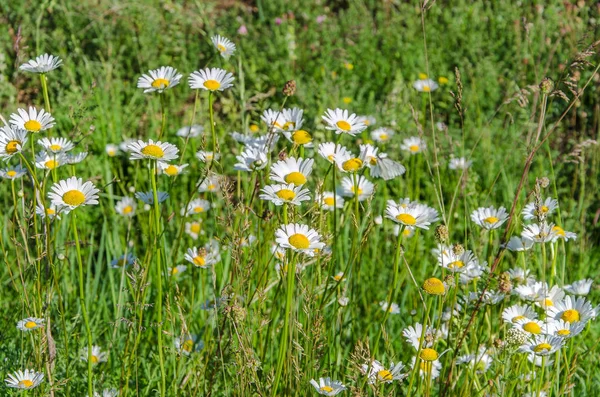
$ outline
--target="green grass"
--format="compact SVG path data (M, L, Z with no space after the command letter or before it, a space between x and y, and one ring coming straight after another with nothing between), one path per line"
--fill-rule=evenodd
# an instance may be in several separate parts
M28 395L85 396L88 392L88 366L80 357L88 342L78 283L82 283L93 343L108 353L107 361L92 368L92 389L117 388L120 396L269 395L299 396L317 393L308 381L328 376L346 384L345 395L521 395L543 390L549 395L597 396L600 391L598 376L600 328L594 320L544 370L537 366L533 383L522 379L533 370L523 353L498 348L489 369L483 375L456 363L457 357L505 342L511 324L503 324L501 310L520 301L514 293L495 305L468 304L449 324L449 336L436 341L442 374L429 385L416 375L411 383L410 360L417 352L402 336L403 329L428 317L439 325L439 313L454 300L487 287L496 292L507 269L524 265L535 278L561 287L586 277L595 280L587 299L594 305L598 300L600 150L598 146L600 118L597 33L598 7L562 2L434 2L423 12L417 2L367 0L184 2L80 1L11 2L0 5L0 112L7 120L18 108L45 107L39 77L17 70L21 64L45 52L61 57L63 66L47 74L51 112L58 124L46 134L70 139L89 156L79 165L62 167L47 175L37 170L47 193L52 183L76 175L100 188L99 205L76 208L83 280L79 279L79 267L71 213L51 222L48 234L40 233L45 224L33 211L34 190L28 175L15 181L16 207L9 179L0 181L2 284L0 303L0 376L28 368L45 373L45 381ZM344 108L355 114L375 116L376 124L354 138L344 135L339 142L356 154L375 128L390 127L397 134L379 149L407 167L406 175L386 182L362 171L376 186L374 196L357 207L351 197L336 217L314 205L315 192L332 189L332 170L315 149L304 148L305 157L313 157L316 164L307 184L312 200L286 210L259 199L258 188L270 184L268 167L257 173L239 173L232 168L243 148L230 137L230 132L270 131L260 118L265 109L280 109L285 98L281 91L288 79L296 81L296 93L285 100L285 107L304 108L304 127L316 144L338 140L320 118L327 109ZM205 134L189 142L182 162L190 164L178 178L157 176L157 190L168 191L171 198L159 207L145 209L139 200L137 215L130 220L116 213L115 203L134 192L153 190L147 161L131 161L125 153L109 158L104 147L130 139L157 139L163 116L159 94L146 94L135 86L141 74L166 64L185 74L179 85L165 92L166 124L163 139L183 149L185 142L175 132L194 121L204 127ZM477 281L449 289L445 298L427 296L421 287L425 279L449 275L437 264L435 228L444 222L449 228L449 241L472 251L481 262L498 260L494 274L484 273ZM519 235L528 222L519 213L536 196L557 198L560 208L548 220L578 235L576 240L545 244L546 262L540 244L522 254L500 250L503 239ZM311 259L286 252L294 263L310 263L296 278L277 273L271 249L276 231L285 219L314 227L333 251ZM397 263L392 220L375 221L386 212L386 200L408 197L438 210L441 220L403 240ZM204 90L197 95L186 83L190 72L207 67L224 68L235 76L233 88L214 94L214 123L221 159L209 167L195 158L196 150L212 150L209 96ZM360 369L372 357L384 363L403 361L408 378L399 383L369 385ZM504 206L509 212L514 202L516 208L508 232L505 225L490 235L470 220L470 213L479 207ZM202 247L212 238L221 244L220 262L205 270L183 260L188 247ZM421 73L450 80L429 95L417 92L412 85ZM216 33L232 39L238 50L228 61L219 57L209 39ZM193 195L211 201L211 211L185 219L179 213ZM222 175L221 192L196 194L195 187L208 173ZM412 156L399 148L403 139L420 134L427 143L427 152ZM174 339L188 333L196 335L199 351L184 356L175 348ZM47 327L26 334L14 326L25 317L46 318ZM269 158L272 164L280 151L296 157L301 153L282 136ZM204 234L194 241L181 227L191 219L201 219ZM111 261L127 252L137 256L136 264L123 270L111 268ZM474 162L465 174L448 168L449 158L465 156ZM552 79L556 91L547 97L547 110L541 118L545 95L538 87L545 77ZM385 316L378 303L389 300L390 292L401 313ZM205 301L229 297L218 309L204 310ZM187 270L174 278L166 268L187 263ZM537 178L549 178L549 185L536 194ZM331 277L346 269L345 280L337 284ZM17 395L16 391L2 386L1 395ZM343 296L350 300L345 308L337 302ZM15 156L6 163L13 166L22 161ZM22 154L31 162L29 143ZM252 234L257 241L242 245ZM237 33L243 24L249 33ZM448 129L435 128L442 121Z

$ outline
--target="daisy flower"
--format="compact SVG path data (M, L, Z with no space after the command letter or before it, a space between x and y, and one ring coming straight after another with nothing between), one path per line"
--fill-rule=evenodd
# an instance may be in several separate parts
M179 149L174 145L167 142L161 142L159 141L155 142L151 139L149 141L147 142L140 140L132 142L127 146L130 152L130 160L141 160L148 159L153 160L170 161L176 159L178 156Z
M399 305L393 302L389 306L387 301L381 301L380 300L379 305L384 312L388 312L391 314L400 314L400 310Z
M506 245L506 248L511 251L517 252L526 251L533 247L534 241L526 237L522 236L521 237L513 236Z
M534 278L530 276L530 270L521 268L512 268L507 271L510 279L513 283L518 285L523 284L527 284L535 282Z
M182 216L190 216L200 214L206 212L211 209L211 204L209 201L202 199L194 199L188 204L186 208L182 208L181 213Z
M153 191L148 191L150 192L136 192L134 196L143 202L148 205L153 205L154 203L154 195ZM163 203L165 201L169 198L169 194L165 192L161 191L157 191L157 198L159 203Z
M570 338L576 336L582 332L586 326L585 322L571 322L560 319L560 320L548 322L547 326L546 333L550 335L565 338Z
M7 387L21 389L32 389L38 386L42 382L44 378L44 374L42 372L38 372L34 370L27 369L24 371L19 370L12 374L8 374L8 378L5 380Z
M174 165L176 164L169 164L165 162L159 161L157 164L159 173L164 174L170 177L176 176L182 173L187 166L188 168L188 164Z
M360 122L367 126L371 126L375 125L377 121L375 117L370 115L362 115L364 116L359 116Z
M301 205L302 201L310 200L310 193L308 189L302 189L302 186L296 186L293 184L275 184L273 185L268 185L260 190L264 193L259 195L259 198L265 200L273 202L276 206L280 206L286 203L297 205Z
M216 68L206 68L201 70L193 72L189 77L188 81L191 89L204 89L212 92L217 91L223 91L231 87L234 80L234 78L232 74L222 69Z
M313 229L311 229L305 224L291 224L281 225L277 231L275 232L276 242L280 247L302 253L312 257L315 253L314 249L321 249L326 245L320 241L321 235Z
M91 356L89 356L87 347L82 349L80 356L82 360L87 362L90 357L92 364L96 365L103 362L107 361L108 357L107 353L102 351L101 346L92 346Z
M175 337L174 342L175 349L180 353L189 356L191 353L199 351L203 349L204 345L203 341L197 342L197 335L190 334L186 334L181 337Z
M261 116L261 120L265 122L269 130L269 132L273 131L274 132L281 132L285 123L283 113L283 111L276 110L272 109L266 109Z
M300 186L305 184L312 171L314 160L312 159L295 158L291 157L284 160L280 160L271 166L270 178L272 181L287 184L293 184L297 186Z
M522 238L531 240L537 243L544 243L556 240L555 239L555 230L553 229L554 225L544 222L540 224L532 224L525 226L525 227L522 233Z
M344 207L344 201L343 197L332 192L324 192L317 196L316 200L323 210L329 211L333 211L334 207L340 209Z
M425 360L421 358L419 361L419 374L421 378L428 378L435 379L439 376L442 366L438 359L429 360ZM421 356L425 356L429 359L429 355L438 357L438 354L432 349L425 349L421 352ZM413 368L415 367L416 357L412 356L410 367Z
M371 139L376 142L385 144L391 140L395 134L395 132L394 131L390 129L385 127L381 127L371 132Z
M176 135L183 138L195 138L201 135L204 131L204 127L200 125L194 125L190 126L186 126L181 128L177 131Z
M133 139L126 139L122 142L118 144L120 145L118 147L121 151L126 152L126 153L130 151L129 145L136 141Z
M472 161L462 157L459 158L451 158L449 164L449 168L453 170L465 170L471 167L472 163Z
M480 265L477 259L471 250L466 250L461 253L455 253L454 250L450 250L438 256L438 265L448 270L453 273L461 273L472 267Z
M556 225L554 226L553 227L554 236L554 241L558 240L559 239L563 239L566 241L573 239L573 240L577 238L577 237L576 233L566 231L561 227Z
M514 325L517 328L532 335L538 335L547 332L543 332L546 328L545 322L535 319L524 318L517 321Z
M39 328L40 328L44 326L45 320L41 318L40 318L29 317L18 321L16 328L22 331L28 332Z
M33 133L42 132L55 126L55 120L51 114L42 109L38 111L35 107L29 107L28 111L21 109L17 109L18 114L14 113L10 115L10 124L20 129Z
M219 248L209 242L204 248L200 248L194 247L188 249L184 257L185 259L196 267L203 268L203 269L213 265L220 261Z
M319 394L327 396L335 396L340 393L346 390L346 386L345 386L339 381L333 381L328 377L324 378L319 378L318 382L313 379L310 380L310 384L314 387Z
M439 219L438 214L436 210L426 205L415 202L412 202L408 204L400 203L396 203L391 200L389 200L387 204L385 217L407 227L413 227L425 229L427 230L431 224Z
M248 148L252 148L257 149L264 152L268 152L272 151L279 139L279 135L269 134L264 135L260 136L253 136L245 134L241 134L237 132L233 132L230 134L233 139L242 144Z
M545 219L545 217L552 214L552 212L558 208L558 200L548 197L541 204L539 208L536 208L536 203L532 202L528 203L522 211L523 219L527 220L536 219Z
M530 354L541 356L546 356L552 354L562 347L565 339L549 335L534 335L533 338L528 339L519 349L519 351Z
M335 163L337 158L344 158L348 156L349 152L344 146L330 142L322 143L318 145L318 151L319 155L332 164Z
M438 84L434 81L430 79L422 79L415 81L413 84L413 88L420 92L430 92L434 91L438 88Z
M371 197L373 193L374 189L374 185L362 175L357 178L357 182L355 185L353 178L349 177L345 177L342 179L340 189L338 193L342 196L347 197L353 197L358 196L358 201L363 201Z
M584 323L597 316L596 310L585 298L579 297L572 297L567 295L562 301L558 300L551 306L547 307L547 316L556 320L563 320L571 323L580 322Z
M423 152L426 150L427 146L425 141L418 137L410 137L403 140L403 142L400 147L401 149L410 153L411 154L415 154Z
M23 176L28 172L26 168L22 167L19 163L15 166L11 166L3 169L0 169L0 177L7 179L14 180L19 178Z
M41 152L36 155L35 160L35 164L36 168L49 170L53 170L67 163L65 154L61 153L55 154L53 153Z
M186 271L187 270L187 266L185 265L179 265L177 266L168 268L169 274L172 276L176 276Z
M116 258L111 261L111 267L115 269L119 269L133 265L136 259L136 257L131 253L127 253L126 255L124 254Z
M203 180L198 188L198 192L202 193L205 192L209 192L214 193L219 191L221 182L219 177L217 176L210 176L208 177L207 177Z
M401 381L407 377L410 373L402 373L402 370L406 367L400 362L395 364L391 361L389 368L384 367L379 361L373 360L370 365L364 363L361 367L362 372L368 376L370 384L379 383L391 383L396 380Z
M74 176L68 179L59 181L52 186L48 196L51 201L51 204L59 208L64 207L68 209L69 211L81 206L98 204L98 190L93 183L88 181L84 183L82 179Z
M210 163L213 161L217 161L220 159L220 155L221 154L217 153L216 154L211 151L205 151L199 150L195 155L198 160L204 163Z
M576 281L571 284L563 286L563 289L567 292L573 295L584 296L588 295L594 280L590 279L584 279L582 280Z
M194 221L190 222L186 222L185 225L185 231L192 239L197 240L200 234L204 234L204 230L202 230L202 223L198 221Z
M327 130L335 131L336 134L348 134L353 136L361 132L368 127L364 124L356 114L349 114L348 110L337 109L333 110L329 108L322 117L326 125Z
M101 394L97 392L94 392L94 397L117 397L118 395L118 391L115 389L104 389Z
M291 132L301 130L302 126L304 122L303 115L303 110L299 108L293 107L295 108L287 108L283 109L282 113L282 117L283 125L281 126L281 130Z
M172 88L177 85L178 85L182 77L175 68L168 66L163 66L158 69L150 70L148 74L144 74L138 79L137 88L143 88L145 93L157 92L161 93L165 90Z
M116 203L115 209L118 214L122 216L128 217L132 217L136 214L137 205L136 201L130 197L125 197Z
M81 162L87 157L88 153L89 152L79 152L81 153L73 154L69 153L65 153L65 160L66 164L71 164L71 165L80 163Z
M480 207L471 213L471 220L481 227L488 230L496 229L500 227L508 218L508 214L505 208L501 207L497 209L493 206L488 208Z
M406 340L406 342L410 344L418 351L420 347L423 348L428 348L432 347L435 343L438 336L438 333L436 329L430 326L426 326L425 333L423 330L423 325L420 323L415 323L414 327L409 325L407 328L403 329L402 334Z
M241 171L250 172L263 169L268 165L268 161L267 154L263 150L251 147L246 147L240 155L236 156L237 162L234 166L234 170Z
M382 178L385 180L390 180L402 175L406 172L406 168L401 164L388 158L386 153L379 152L379 149L369 145L360 145L360 157L363 161L365 166L370 169L370 175L376 178Z
M224 59L229 59L231 55L235 52L236 48L235 44L228 39L219 35L215 35L210 38L213 44L220 54Z
M538 296L536 300L536 305L547 310L558 302L562 300L565 295L564 291L556 285L549 289L546 283L543 283L543 287L538 290Z
M71 150L74 148L74 144L66 138L42 138L37 142L42 146L46 152L53 153L63 153Z
M36 214L42 218L40 219L45 219L47 216L50 220L55 218L60 219L59 212L59 208L54 205L46 206L46 208L45 209L41 202L38 202L37 206L36 207Z
M303 146L307 148L311 148L314 146L312 141L313 139L310 133L304 130L299 129L292 132L288 131L282 131L283 135L292 143L299 146Z
M45 54L38 56L34 59L32 59L25 63L20 65L19 69L26 72L42 74L49 72L56 69L62 65L62 61L59 57L48 54Z
M27 131L23 129L16 128L6 125L0 129L0 158L6 161L15 155L21 152L25 146L28 140L27 135Z
M516 304L503 309L502 316L503 320L507 323L515 324L519 321L525 320L529 321L534 320L538 317L534 309L528 305L524 305Z
M351 173L356 173L360 171L364 166L364 162L363 158L355 157L353 153L349 152L346 152L342 154L341 153L335 156L335 163L337 167L341 172L346 173L346 172Z

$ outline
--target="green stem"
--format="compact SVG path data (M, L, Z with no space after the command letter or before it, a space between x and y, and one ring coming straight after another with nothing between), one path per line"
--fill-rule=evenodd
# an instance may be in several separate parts
M213 92L209 90L209 108L210 122L212 138L213 148L213 163L216 159L217 147L217 141L214 121L213 100Z
M165 96L164 92L160 94L161 114L161 128L160 132L158 136L159 141L162 137L164 133L166 127L166 123L167 113L165 101Z
M50 113L51 111L50 103L49 98L48 91L46 74L42 73L41 75L40 73L41 86L42 84L43 95L45 107L46 112Z

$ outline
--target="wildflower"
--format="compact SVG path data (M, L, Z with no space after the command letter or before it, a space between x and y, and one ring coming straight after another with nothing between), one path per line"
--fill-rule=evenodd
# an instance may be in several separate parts
M209 201L202 199L194 199L186 207L181 210L181 216L188 216L196 214L200 214L207 211L211 208L211 204Z
M477 224L485 229L490 230L498 228L508 219L508 215L505 208L501 207L497 209L493 206L488 208L480 207L471 213L471 220Z
M446 288L442 281L437 278L431 277L433 278L426 279L422 287L425 291L426 292L431 295L444 295L446 291Z
M471 167L472 163L472 161L471 160L467 160L463 157L459 157L461 158L453 158L451 159L449 164L449 168L453 170L465 170Z
M292 96L295 94L296 90L296 84L295 80L290 80L285 83L283 88L282 91L283 95L288 96Z
M524 320L533 320L537 318L537 314L530 305L522 305L516 304L511 306L504 309L502 313L502 317L505 322L515 324L519 321Z
M225 59L229 59L231 55L235 52L236 48L235 44L228 39L219 35L215 35L210 38L213 44L221 56Z
M547 308L547 316L556 320L563 320L571 323L580 322L584 323L597 316L596 309L584 298L567 296L562 300L555 301L553 305Z
M71 165L80 163L81 162L87 157L88 153L89 152L81 152L76 154L68 153L65 154L65 160L66 164L71 164Z
M558 208L558 201L549 197L544 200L544 202L536 209L536 202L531 202L526 205L522 212L523 218L524 220L538 219L540 216L545 218Z
M179 175L184 172L184 169L189 165L187 164L176 165L174 164L169 164L165 162L159 161L157 164L159 172L168 176L171 177Z
M135 262L136 258L132 253L128 253L120 256L116 258L111 261L111 267L114 269L119 269L130 266Z
M438 88L438 84L434 81L430 79L424 78L426 79L421 79L414 82L413 84L413 88L420 92L430 92L434 91Z
M181 128L177 131L176 135L183 138L195 138L201 135L204 131L204 127L200 125L194 125L190 126L186 126Z
M150 191L146 192L136 192L134 196L143 202L148 205L153 205L154 203L154 193L153 191ZM157 198L159 203L163 203L165 201L169 198L169 194L165 192L159 191L157 191Z
M238 34L242 35L246 35L248 34L248 30L246 26L247 25L241 25L238 30Z
M384 144L390 141L396 133L394 131L390 129L385 127L381 127L371 132L371 139L379 143L384 143Z
M349 114L348 110L336 109L334 110L328 109L322 117L326 124L325 129L335 131L336 134L348 134L354 136L368 127L363 123L361 123L359 117L355 114Z
M531 354L542 356L546 356L552 354L562 347L564 341L562 338L549 335L534 335L532 338L525 342L519 349L519 351Z
M319 155L332 164L335 163L338 158L344 158L349 155L349 151L344 147L338 144L331 142L324 143L320 143L318 147L318 151Z
M543 328L545 328L545 323L541 321L536 319L523 318L515 322L514 326L530 334L534 335L538 335L542 333Z
M42 109L38 111L35 107L29 107L27 111L23 109L17 109L18 114L13 113L10 117L10 124L19 129L28 131L26 132L37 133L52 128L55 124L55 120L51 114Z
M386 311L390 313L391 314L400 314L400 310L399 305L393 302L389 305L387 301L380 301L379 304L383 311L386 312Z
M231 87L234 80L234 78L232 74L222 69L216 68L206 68L201 70L193 72L189 77L188 81L191 89L201 89L213 92L216 91L223 91Z
M16 326L19 330L27 332L40 328L44 326L45 320L41 318L29 317L22 320L18 321L17 326Z
M16 128L6 125L0 129L0 158L6 161L15 155L21 152L25 146L28 140L27 135L27 131L23 129Z
M377 178L382 178L385 180L389 180L402 175L406 172L405 167L401 164L388 158L386 153L378 152L378 149L370 145L360 145L360 158L366 167L370 169L370 175Z
M413 154L417 154L425 151L427 147L426 142L422 139L418 137L408 137L410 138L404 139L400 147L403 150L408 152L412 155Z
M394 380L401 381L406 378L410 374L401 372L406 367L400 362L395 364L391 361L389 368L384 367L379 361L373 360L370 365L368 364L363 364L361 367L362 372L368 376L370 384L379 383L392 383Z
M154 92L163 93L165 90L170 89L178 85L182 77L175 68L168 66L163 66L158 69L150 70L148 74L144 74L138 79L137 88L143 88L145 93L149 93Z
M118 395L118 391L115 389L104 389L101 394L97 392L94 392L94 397L117 397Z
M166 142L161 142L159 141L155 142L150 138L149 141L145 142L141 140L129 144L128 148L131 153L130 156L130 160L141 160L145 159L167 161L173 160L177 158L179 150L176 146Z
M101 347L99 346L94 345L92 348L91 356L92 357L87 357L89 356L88 352L88 348L83 348L81 352L81 360L86 361L90 358L91 360L92 364L96 365L103 362L106 362L108 358L107 353L102 351Z
M272 181L299 186L304 185L307 181L308 176L312 173L312 171L314 160L310 159L296 158L291 157L284 160L280 160L271 166L271 171L270 178Z
M565 285L563 288L565 291L573 295L584 296L588 295L593 281L592 279L582 279L584 280L579 280L572 283L573 284Z
M376 124L376 121L375 117L368 115L366 116L359 116L360 122L367 126L372 126Z
M175 276L179 275L187 270L187 266L185 265L179 265L177 266L168 268L168 271L171 276Z
M260 190L264 193L258 197L261 199L273 202L277 207L287 203L295 205L300 205L302 201L310 200L310 193L308 189L304 189L300 186L296 186L293 184L275 184L266 186Z
M457 254L452 251L449 251L438 256L438 265L454 273L456 272L461 273L474 266L478 266L479 265L478 261L473 252L469 250L466 250L461 253Z
M358 201L363 201L371 197L373 193L374 189L374 185L368 180L363 176L360 176L355 179L357 179L356 184L353 178L349 177L344 177L341 182L341 187L339 193L341 196L348 197L353 197L358 196Z
M532 224L525 226L525 227L522 233L522 238L531 240L537 243L544 243L553 241L555 238L555 230L553 229L554 225L544 222L540 224Z
M49 170L53 170L61 166L66 164L66 157L64 153L54 154L45 152L41 152L36 155L35 160L35 164L36 168Z
M292 132L287 131L283 131L284 136L292 143L299 146L303 146L307 148L313 147L312 137L310 133L304 130L299 129Z
M435 344L438 334L437 330L431 326L427 326L424 333L423 330L423 325L420 323L415 323L414 328L413 326L409 326L402 331L402 335L405 337L406 341L410 344L418 351L420 347L425 348L431 348Z
M239 161L234 166L234 170L250 172L257 170L260 170L264 168L268 165L268 161L267 154L262 150L256 148L250 147L246 147L242 153L235 158Z
M424 349L421 353L421 358L419 361L419 375L423 378L429 378L434 379L438 377L440 373L442 366L438 359L431 360L427 360L423 359L424 354L427 358L431 358L438 355L436 351L432 349ZM410 367L414 368L416 364L416 357L412 356Z
M333 381L328 377L325 378L319 378L318 382L313 379L310 380L310 384L314 387L319 394L327 396L334 396L347 389L340 381Z
M513 236L506 245L506 248L511 251L521 252L522 251L526 251L532 248L534 241L524 236L519 237Z
M215 153L211 151L205 151L199 150L195 155L198 160L207 164L212 162L213 161L217 161L221 158L219 153Z
M385 215L389 219L406 227L428 229L430 224L438 220L438 214L436 210L425 205L415 202L411 202L407 204L405 198L405 202L397 203L391 200L388 200Z
M528 269L516 268L512 268L507 271L509 275L512 282L516 284L525 284L523 283L529 284L535 281L533 277L529 276L531 270Z
M315 249L321 249L326 245L320 241L321 235L313 229L311 229L306 225L292 223L292 224L281 225L275 232L276 242L280 247L303 253L311 257L315 255Z
M440 76L438 79L439 84L441 85L445 85L449 83L449 79L446 77Z
M60 219L59 212L59 208L55 205L47 205L45 209L41 202L38 202L37 206L36 207L36 214L42 218L44 220L47 216L50 220L55 218Z
M12 374L8 374L8 378L5 380L7 387L21 389L32 389L38 386L42 382L44 378L44 374L42 372L38 372L34 370L27 369L24 371L19 370Z
M561 227L557 225L556 225L552 228L553 234L554 232L554 237L553 241L555 241L559 239L563 239L566 241L573 239L573 240L577 238L576 234L572 232L566 231Z
M128 217L132 217L136 214L137 204L133 198L129 197L125 197L118 202L115 207L116 212L122 216Z
M18 164L16 166L12 166L2 169L0 169L0 177L7 179L14 180L19 178L23 176L28 173L27 169Z
M32 73L44 74L56 69L62 65L62 61L59 57L48 54L43 54L19 66L19 70Z
M194 221L190 222L186 222L185 225L185 231L192 239L197 240L200 234L204 234L204 230L202 230L202 223L198 221Z
M42 146L46 152L53 153L57 154L67 152L74 148L74 144L66 138L42 138L37 142Z
M203 269L213 265L219 262L221 258L219 252L219 247L217 243L213 241L207 243L204 247L199 249L195 247L188 249L184 257L187 261L191 263L195 266Z
M190 334L186 334L181 337L176 337L174 340L175 349L179 352L187 356L194 352L201 351L204 347L203 341L197 342L198 338L197 335Z
M586 322L571 322L562 319L558 320L549 322L546 328L546 332L547 334L564 338L570 338L576 336L582 332L586 325Z
M344 208L344 198L332 192L324 192L317 196L316 200L319 204L323 210L332 211L336 208Z
M70 211L80 206L91 205L98 204L98 194L99 190L95 187L93 183L88 181L84 183L82 179L74 176L70 178L54 184L51 188L52 191L47 194L53 206L60 208L64 207Z

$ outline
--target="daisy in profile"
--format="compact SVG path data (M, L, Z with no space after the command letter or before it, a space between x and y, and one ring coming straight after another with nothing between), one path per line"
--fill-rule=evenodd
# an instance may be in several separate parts
M371 132L371 139L376 142L384 144L388 143L393 137L396 133L391 129L384 127L380 127L382 128L378 128Z
M293 223L291 224L282 225L275 231L276 242L280 247L298 252L303 253L311 257L315 255L315 249L321 249L326 245L320 241L321 237L319 233L306 225Z
M358 196L358 200L361 201L367 200L373 193L374 189L374 185L368 180L363 176L359 176L355 185L353 177L345 177L342 179L339 194L345 197L353 197Z
M359 116L359 120L365 125L369 127L370 126L374 126L377 122L376 118L374 116L368 115L362 115L364 116Z
M110 157L116 157L119 153L119 148L117 145L111 144L107 144L105 147L105 153Z
M88 153L89 152L82 152L75 154L69 153L65 153L65 160L66 164L68 164L72 165L77 164L81 162L87 157Z
M430 326L426 327L425 332L423 329L423 325L420 323L415 323L414 328L413 326L409 326L402 331L402 335L403 335L407 343L411 344L416 350L419 350L419 347L426 348L434 347L433 346L438 338L438 333L436 329Z
M576 233L570 232L571 231L566 231L561 227L557 225L556 225L552 227L554 234L554 241L561 239L568 241L572 239L575 240L577 237Z
M61 153L56 154L44 152L39 152L41 153L36 154L35 160L35 164L36 168L49 170L53 170L63 165L67 164L66 158L65 154Z
M585 298L579 297L572 297L567 295L564 299L556 301L554 305L547 307L547 316L557 321L561 319L570 323L581 322L585 323L589 320L596 317L596 310Z
M22 331L27 332L43 327L45 323L45 319L39 318L29 317L22 320L18 321L16 328Z
M36 213L41 219L45 219L47 217L51 220L55 218L60 219L59 212L59 208L54 205L50 205L45 208L44 207L41 202L38 202L37 206L36 207Z
M179 175L184 172L184 169L189 165L187 164L180 164L182 165L170 164L165 162L159 161L157 164L159 173L171 177Z
M205 192L215 193L219 191L220 190L221 180L218 176L209 176L204 179L201 183L198 188L198 192L202 193Z
M344 207L344 199L343 197L332 192L324 192L318 195L316 200L322 209L328 211L332 211L336 208L340 209Z
M411 154L416 154L421 153L425 151L427 147L426 142L422 139L418 137L411 137L404 139L400 147L403 150Z
M493 206L488 208L480 207L471 213L471 220L481 227L488 230L496 229L500 227L508 218L508 214L505 208L501 207L497 209Z
M197 240L200 234L204 235L205 233L203 229L202 228L202 223L199 221L192 221L190 222L186 222L185 225L185 231L193 240Z
M261 189L262 194L259 195L259 198L265 200L273 202L276 206L280 206L284 204L301 205L302 201L310 200L310 193L308 189L302 189L302 186L296 186L293 184L276 184L272 185L268 185Z
M168 271L171 276L177 276L181 274L187 270L187 266L185 265L179 265L177 266L168 268Z
M203 268L207 268L219 262L220 260L219 247L211 243L207 243L204 248L200 248L194 247L188 249L184 257L185 259L196 267Z
M23 129L15 128L7 125L0 128L0 158L6 161L15 155L16 155L22 151L26 144L28 139L27 136L27 131Z
M174 340L174 344L175 348L179 353L189 356L191 353L199 351L203 349L204 345L203 341L197 341L198 338L197 335L190 334L186 334L180 337L176 337Z
M32 389L38 386L42 382L44 378L44 374L42 372L38 372L34 370L27 369L23 371L19 370L12 374L7 374L8 377L5 381L7 387L19 389Z
M238 162L234 165L234 169L238 171L252 172L258 170L265 168L268 164L268 160L266 152L262 150L256 148L250 147L246 147L239 156L235 156Z
M114 269L119 269L133 265L135 262L136 258L132 253L128 253L120 256L116 258L111 261L111 267Z
M421 79L414 82L413 84L413 88L417 90L419 92L430 92L434 91L439 87L437 83L434 81L430 79L424 78L426 79Z
M114 389L104 389L101 394L97 392L94 392L94 397L118 397L118 390Z
M328 109L322 118L326 125L325 129L333 131L337 134L348 134L353 136L361 132L367 128L367 124L366 126L355 113L349 114L348 110L343 110L338 108L334 110Z
M303 110L299 108L293 107L295 108L286 108L282 110L281 116L283 124L280 128L284 131L291 132L296 131L301 129L304 123L303 114Z
M548 216L552 214L558 207L558 201L549 197L544 200L544 202L536 209L536 203L532 202L528 203L522 211L523 219L527 220L536 219L544 219Z
M345 386L339 381L334 381L327 377L325 378L319 378L318 382L313 379L310 380L310 384L314 387L319 394L327 396L335 396L340 393L346 390L346 386Z
M137 140L126 138L123 142L119 143L118 148L122 151L126 153L127 153L131 150L130 149L129 145Z
M504 309L502 315L503 320L507 323L515 324L520 321L529 321L537 319L538 315L532 307L527 305L516 304L511 306Z
M38 144L42 146L45 151L49 153L55 153L53 154L68 152L74 148L74 144L66 138L43 138L38 141Z
M576 281L571 284L563 286L563 289L567 292L573 295L582 296L587 296L589 293L594 280L590 279L585 279Z
M384 367L378 360L374 360L369 364L363 364L361 367L361 371L368 376L369 382L370 384L379 383L391 383L394 381L401 381L407 377L410 374L402 372L405 367L401 362L395 364L391 361L389 368Z
M236 48L235 44L228 39L219 35L215 35L210 38L213 44L221 56L225 59L229 59L234 52L235 52Z
M204 127L200 125L192 125L191 127L189 126L185 126L181 128L177 131L176 135L183 138L195 138L201 135L204 131Z
M154 92L163 93L165 90L170 89L178 85L182 77L175 68L168 66L163 66L158 69L150 70L148 74L144 74L138 79L137 88L143 88L145 93L150 93Z
M380 300L379 305L384 312L389 312L389 314L400 314L400 309L397 303L392 302L389 306L387 301L381 301Z
M20 178L28 173L27 169L18 164L16 166L12 166L2 169L0 169L0 177L7 179L14 180Z
M332 142L328 142L324 143L320 143L318 147L318 151L319 155L330 163L336 163L336 159L340 158L344 158L349 155L349 151L343 146L339 144L336 144Z
M153 160L170 161L176 159L178 156L179 149L174 145L167 142L159 142L161 141L154 142L151 138L146 142L140 140L132 142L128 145L128 147L130 154L130 160L142 160L146 159Z
M472 161L462 157L459 158L451 158L449 164L449 168L453 170L466 170L471 167L472 163Z
M517 252L526 251L533 247L534 241L526 237L522 236L521 237L513 236L506 245L506 248L511 251Z
M115 207L116 212L120 215L126 217L132 217L136 214L137 205L136 201L130 197L124 197L122 200L118 201Z
M391 200L389 200L387 204L385 215L387 218L406 227L428 229L431 224L432 223L438 220L438 214L436 210L423 204L412 202L408 204L402 203L396 203Z
M92 346L91 357L88 353L88 348L83 348L81 351L81 360L86 361L91 360L92 364L96 365L107 361L108 357L107 353L102 351L101 346Z
M586 324L585 322L572 322L574 323L562 320L552 321L547 324L546 331L547 334L564 338L570 338L576 336L582 332L585 328Z
M371 145L360 145L360 158L363 159L365 166L370 169L370 175L376 178L382 178L385 180L390 180L402 175L406 172L406 168L401 164L388 158L386 153L379 152L379 149L374 147Z
M25 63L19 66L19 70L27 72L41 74L47 73L51 71L56 69L62 65L62 61L59 57L48 54L45 54L38 56L34 59L32 59Z
M555 241L555 234L554 225L544 222L540 224L533 223L535 224L526 225L522 233L522 238L531 240L536 243L544 243L548 242Z
M522 352L539 356L546 356L554 353L562 347L565 339L549 335L534 335L533 337L528 339L518 350Z
M59 208L64 207L69 211L81 206L98 204L98 190L93 183L88 181L84 183L82 179L74 176L68 179L59 181L59 182L52 185L51 190L48 194L51 204Z
M549 289L547 283L542 283L542 287L537 291L537 296L535 300L536 305L544 309L548 310L562 300L565 295L564 291L559 287L555 285L550 288Z
M10 122L13 126L28 131L26 132L37 133L52 128L55 124L55 120L51 114L42 109L38 110L33 107L29 107L27 111L23 109L17 109L18 114L14 113L10 115Z
M291 157L284 160L280 160L271 166L270 179L275 182L289 184L293 184L296 186L300 186L305 184L312 171L314 160L312 159L295 158Z
M209 201L202 199L194 199L188 204L186 208L182 208L181 213L182 216L188 216L197 215L209 211L211 207L211 203Z
M267 125L269 132L279 132L283 131L283 127L285 123L283 113L283 111L272 109L266 109L261 116L261 120Z
M193 72L189 77L188 81L191 89L201 89L213 92L216 91L223 91L231 87L234 80L234 78L232 74L222 69L216 68L206 68L201 70Z
M198 160L204 163L209 164L220 159L220 155L219 153L215 153L211 151L205 151L199 150L195 155Z
M136 192L134 196L143 202L148 205L153 205L154 203L154 196L153 191L148 191L150 192ZM161 191L157 191L157 198L159 203L163 203L165 201L169 198L169 194L165 192Z

